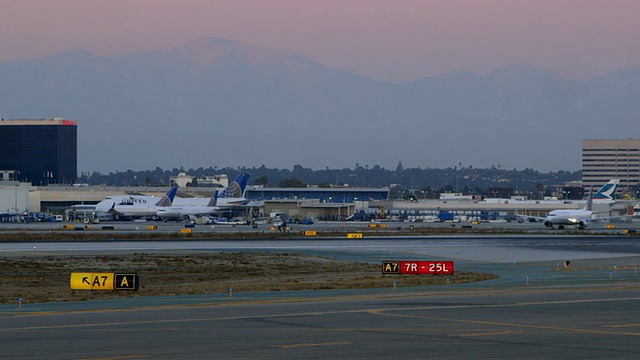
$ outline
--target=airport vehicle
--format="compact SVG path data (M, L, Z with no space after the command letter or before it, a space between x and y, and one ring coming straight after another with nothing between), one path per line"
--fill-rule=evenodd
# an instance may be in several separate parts
M611 216L603 217L597 217L592 210L592 204L594 200L603 201L607 203L613 203L615 192L619 183L619 179L613 179L600 188L596 194L588 199L587 203L583 209L570 210L564 209L553 210L548 213L546 217L539 217L517 214L517 216L532 219L541 220L545 226L552 229L556 226L560 229L564 229L565 226L576 226L580 229L584 229L591 221L604 220L612 218Z
M171 206L178 188L173 186L167 193L158 200L154 197L136 195L108 197L96 205L96 214L104 213L112 215L116 219L132 219L144 217L151 217L156 215L158 208ZM108 209L104 209L108 206Z
M207 204L203 206L199 205L188 205L184 206L178 205L173 205L165 207L159 207L157 210L156 215L160 217L165 221L172 219L181 219L186 218L191 219L194 217L198 217L212 215L216 215L220 208L217 204L219 194L216 189Z

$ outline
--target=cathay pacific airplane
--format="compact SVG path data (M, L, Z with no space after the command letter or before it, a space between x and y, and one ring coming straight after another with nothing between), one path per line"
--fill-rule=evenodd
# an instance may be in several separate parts
M594 200L609 202L613 203L615 193L619 183L619 179L612 179L601 188L598 191L594 196L589 198L584 208L577 210L567 210L563 209L553 210L548 213L546 217L537 217L525 215L518 215L518 216L537 219L542 221L545 226L552 229L556 226L560 229L564 229L565 226L576 226L580 229L584 229L591 221L611 219L611 216L603 217L597 217L592 210L592 204Z

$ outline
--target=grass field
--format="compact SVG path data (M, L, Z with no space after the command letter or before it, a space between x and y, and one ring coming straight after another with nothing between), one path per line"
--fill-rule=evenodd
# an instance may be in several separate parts
M219 293L227 293L231 287L234 293L252 292L332 289L351 289L391 287L394 279L399 287L437 285L446 284L446 278L441 276L401 276L381 274L381 265L349 262L301 254L241 252L202 254L166 255L138 253L131 255L95 256L37 256L0 258L0 303L6 304L15 303L19 297L27 303L64 301L80 301L143 296ZM102 291L70 290L70 272L137 272L140 280L140 291ZM458 272L449 277L451 284L488 280L498 276L484 273Z

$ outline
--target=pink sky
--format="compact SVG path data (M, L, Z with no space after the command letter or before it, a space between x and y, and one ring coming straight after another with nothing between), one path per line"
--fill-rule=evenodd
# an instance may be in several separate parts
M470 70L481 75L502 64L525 63L556 71L567 77L582 79L616 69L640 66L640 0L302 0L0 0L0 61L45 56L72 48L81 48L98 55L110 55L127 51L169 48L200 37L209 36L221 37L243 43L292 52L309 57L325 65L383 80L404 81L461 70Z

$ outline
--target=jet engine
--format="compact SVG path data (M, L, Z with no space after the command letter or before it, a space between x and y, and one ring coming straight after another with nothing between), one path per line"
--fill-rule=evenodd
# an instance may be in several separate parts
M589 224L589 220L588 219L584 219L584 220L579 221L578 226L579 229L581 230L585 228Z

